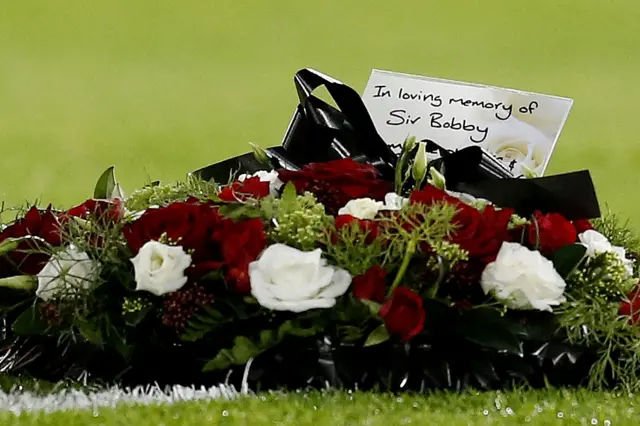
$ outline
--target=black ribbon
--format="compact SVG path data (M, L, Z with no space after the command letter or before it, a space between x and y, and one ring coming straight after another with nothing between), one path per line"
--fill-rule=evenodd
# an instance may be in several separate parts
M307 164L313 162L323 162L345 158L351 158L374 165L384 177L392 178L397 157L378 133L367 109L358 93L350 87L313 69L304 69L296 73L294 80L300 102L285 135L282 145L294 161L299 164ZM325 87L339 109L335 108L312 94L314 90L321 86Z
M486 199L501 207L511 207L521 216L528 217L536 211L544 213L559 213L569 220L599 218L601 213L594 186L590 173L586 170L544 177L527 179L512 177L508 177L506 170L496 166L496 159L476 145L453 152L444 152L438 147L443 156L429 165L438 168L444 174L448 189L469 194L473 196Z
M306 164L346 158L351 158L359 162L374 165L383 177L392 180L397 157L380 136L361 98L356 91L341 82L312 69L302 69L295 74L294 81L299 99L299 103L283 139L281 147L269 148L265 150L271 164L258 162L252 153L237 156L197 170L191 174L206 180L212 180L225 185L234 173L244 173L251 174L260 170L277 169L281 168L295 170ZM325 86L338 108L334 107L312 94L320 86Z

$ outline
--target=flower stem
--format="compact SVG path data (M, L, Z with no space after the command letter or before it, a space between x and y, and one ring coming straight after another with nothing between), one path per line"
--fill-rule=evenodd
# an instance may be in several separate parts
M391 296L393 292L402 281L407 270L410 262L414 255L416 250L416 243L415 238L411 238L408 242L407 245L402 263L399 269L394 281L391 286L388 292L388 296Z

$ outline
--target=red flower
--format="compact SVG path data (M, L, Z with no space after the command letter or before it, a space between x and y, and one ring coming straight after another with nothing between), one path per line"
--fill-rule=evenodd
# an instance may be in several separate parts
M21 242L15 250L0 259L0 278L19 274L34 275L38 274L50 257L44 253L27 253L27 251L39 251L45 243L55 247L61 245L60 223L50 207L44 211L40 211L36 207L32 207L23 218L18 220L12 225L3 230L0 234L0 243L9 238L18 238L30 236L37 237L42 240L35 239Z
M233 285L236 291L242 294L246 294L250 293L250 282L248 272L249 264L257 259L260 254L265 248L267 244L266 235L264 231L264 223L259 219L254 219L243 221L234 221L230 219L225 219L213 235L213 239L219 244L225 266L227 271L226 276L227 280Z
M362 220L350 215L340 215L335 217L335 225L337 230L341 230L343 228L347 226L351 226L352 223L357 222L363 232L367 232L366 241L367 243L371 243L377 238L378 234L378 225L376 221L370 220ZM334 239L334 245L337 241L337 235Z
M382 303L384 300L386 292L386 272L380 265L376 265L363 274L353 278L353 292L354 296L360 299L364 299Z
M334 214L350 200L367 197L378 200L383 200L385 195L392 191L392 184L378 179L378 174L374 166L367 164L361 164L349 158L321 163L312 163L307 165L300 171L278 170L279 178L283 183L293 182L298 192L312 192L325 207L329 214Z
M208 204L177 202L165 207L149 209L136 221L124 227L123 233L134 256L145 243L153 240L158 241L166 239L191 251L193 266L188 273L192 276L198 276L220 266L217 246L212 236L223 219L218 213L217 208Z
M457 225L456 231L450 238L451 242L459 244L462 249L468 251L469 257L481 259L486 264L494 260L503 242L510 240L508 226L514 211L508 208L497 210L492 205L487 206L481 211L449 195L445 192L428 184L424 189L411 193L410 202L415 203L433 204L439 202L444 202L455 205L458 210L452 221Z
M89 216L93 217L103 223L112 223L120 221L124 215L124 207L122 201L116 198L112 200L94 199L89 199L82 204L72 208L61 215L61 220L65 221L67 217L76 217L85 218Z
M577 231L573 224L561 215L556 213L551 213L544 215L537 210L534 215L537 225L537 230L535 224L529 225L528 234L529 243L534 246L537 240L539 243L539 251L543 253L551 253L567 245L575 243L577 239Z
M231 202L245 201L249 198L260 199L265 197L270 194L269 182L262 182L258 176L246 179L243 181L236 181L230 185L226 186L218 195L222 201Z
M391 298L384 303L379 313L380 317L384 320L386 327L390 334L399 336L402 340L407 341L414 337L423 330L426 314L423 308L422 298L417 294L411 290L405 287L399 287L394 290Z
M588 230L593 230L594 228L590 221L586 219L579 219L581 220L577 220L573 221L573 224L576 230L577 234L580 234Z
M619 310L619 314L624 316L628 316L630 318L628 320L629 324L636 325L640 324L640 285L637 285L626 298L629 300L625 300L620 303Z

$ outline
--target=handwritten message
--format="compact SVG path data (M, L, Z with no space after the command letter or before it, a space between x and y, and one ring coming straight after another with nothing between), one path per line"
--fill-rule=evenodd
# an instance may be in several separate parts
M445 148L455 150L471 145L478 145L501 160L516 175L520 175L523 164L540 175L544 173L562 128L573 103L571 99L474 84L374 70L363 95L363 99L381 136L396 152L400 151L402 143L407 136L415 136L419 139L429 138Z

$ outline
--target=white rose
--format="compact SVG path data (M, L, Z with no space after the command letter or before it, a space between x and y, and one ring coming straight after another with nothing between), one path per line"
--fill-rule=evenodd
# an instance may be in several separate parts
M384 204L384 210L392 210L396 211L401 209L408 204L409 200L399 195L394 192L385 195Z
M75 246L71 245L65 250L54 254L37 276L38 282L38 287L36 291L37 296L46 301L58 297L63 298L79 291L89 289L97 277L100 265L89 258L86 252L79 251Z
M343 207L338 212L339 215L350 215L362 220L369 219L374 219L378 212L384 208L384 203L382 202L376 201L370 198L361 198L357 199L351 200Z
M532 309L546 311L552 311L551 306L556 306L566 301L563 294L566 286L565 282L555 269L553 263L544 257L537 251L533 251L517 243L503 242L495 261L486 266L481 278L481 286L486 294L491 294L510 309Z
M337 298L346 292L351 282L351 276L347 271L327 265L326 260L321 257L322 253L320 249L308 252L304 252L282 244L275 244L270 246L265 250L257 261L252 262L249 266L249 272L252 294L263 307L273 310L299 312L317 308L329 308L334 306Z
M613 246L605 236L594 230L588 230L578 235L580 241L586 248L586 255L590 258L592 258L599 254L607 252L613 252L623 264L629 276L633 275L633 261L626 258L626 252L625 247Z
M184 251L182 247L178 246L171 246L155 241L149 241L143 245L136 257L130 260L134 265L136 285L136 290L140 290L147 291L155 295L159 296L176 291L186 284L187 278L184 272L191 264L191 256Z
M250 175L246 174L242 174L238 177L238 181L243 182L249 178L255 177L259 177L261 182L269 182L270 193L273 195L277 195L280 189L284 183L280 179L277 171L273 170L269 172L262 170Z

